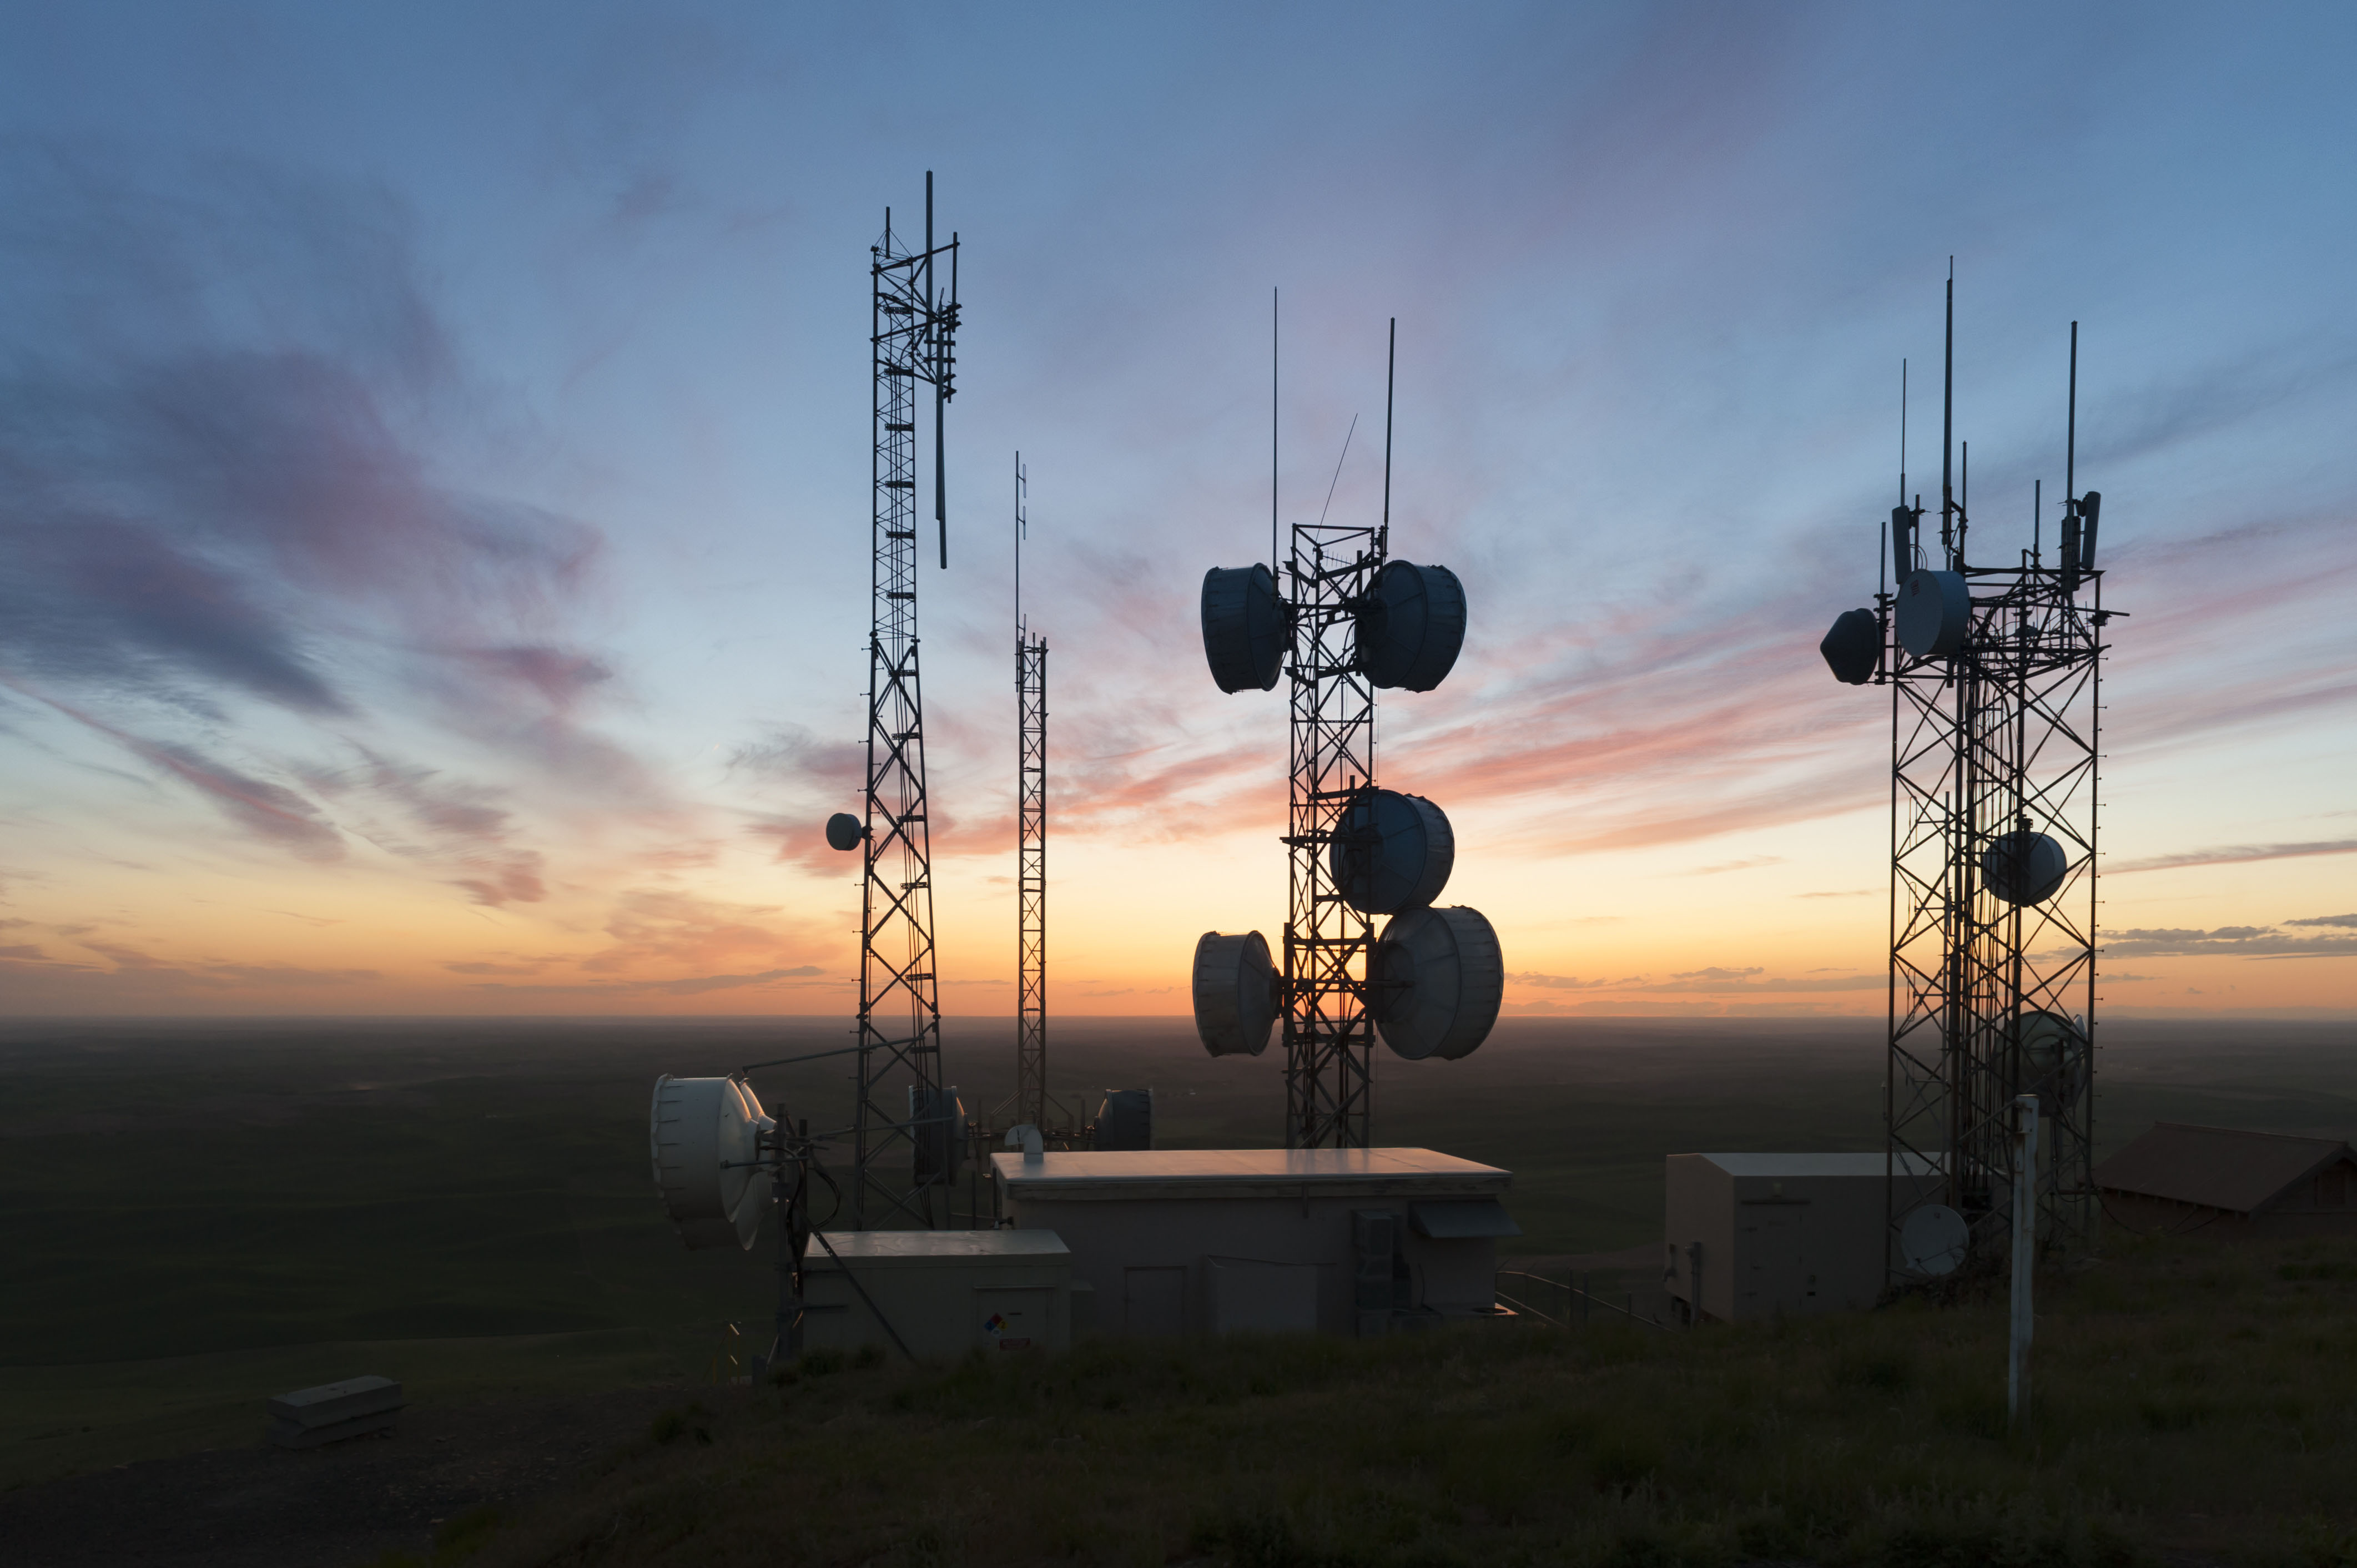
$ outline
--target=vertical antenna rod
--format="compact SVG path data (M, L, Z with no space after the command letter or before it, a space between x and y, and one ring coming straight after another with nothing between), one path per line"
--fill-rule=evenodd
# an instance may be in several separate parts
M2071 323L2071 336L2068 406L2066 434L2066 501L2075 501L2075 393L2078 324L2075 320Z
M1387 360L1386 421L1383 493L1382 522L1377 542L1377 553L1380 556L1387 552L1389 514L1391 499L1393 440L1393 419L1395 388L1396 344L1396 317L1390 319Z
M1271 571L1273 578L1277 576L1279 569L1278 522L1278 289L1272 287L1272 398L1271 542Z
M1953 449L1953 256L1947 286L1943 430L1942 532L1943 552L1949 553L1953 566L1953 498L1951 467Z

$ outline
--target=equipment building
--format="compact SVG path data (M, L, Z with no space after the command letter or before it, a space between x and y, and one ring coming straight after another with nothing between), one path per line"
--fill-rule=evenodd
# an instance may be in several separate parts
M1886 1179L1890 1155L1875 1152L1852 1154L1737 1153L1673 1155L1667 1157L1664 1281L1672 1295L1694 1317L1737 1321L1872 1307L1886 1280ZM1899 1212L1939 1197L1943 1183L1926 1162L1910 1158L1901 1168L1895 1207Z
M1018 1233L1050 1230L1070 1251L1075 1301L1092 1300L1093 1327L1113 1334L1150 1336L1243 1330L1378 1334L1420 1322L1493 1314L1497 1238L1521 1233L1500 1202L1512 1180L1510 1172L1425 1149L1359 1148L1095 1151L994 1155L996 1201Z

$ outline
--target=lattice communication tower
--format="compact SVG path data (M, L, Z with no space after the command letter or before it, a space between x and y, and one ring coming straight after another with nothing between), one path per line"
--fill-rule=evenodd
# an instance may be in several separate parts
M873 393L872 618L864 821L841 813L827 824L835 848L864 850L861 973L850 1221L856 1230L882 1221L932 1226L948 1219L948 1195L965 1134L942 1081L918 620L917 413L920 382L932 389L932 505L942 567L947 567L943 414L954 392L958 240L934 242L932 175L927 172L923 247L906 249L887 209L883 236L871 250Z
M1845 612L1820 647L1835 676L1847 683L1889 685L1892 698L1889 974L1886 1117L1890 1183L1887 1257L1894 1284L1946 1271L1928 1238L1959 1233L1966 1265L1996 1266L2012 1224L2011 1101L2022 1093L2039 1096L2038 1229L2042 1248L2075 1249L2092 1240L2096 1202L2092 1180L2100 684L2106 621L2095 548L2102 495L2075 490L2076 322L2072 325L2065 488L2058 550L2048 558L2034 489L2031 541L2009 561L1981 562L1969 555L1968 468L1953 473L1953 278L1949 281L1940 515L1936 544L1921 538L1925 509L1906 492L1903 433L1900 499L1878 546L1896 585L1878 591L1875 609ZM1920 1199L1910 1171L1935 1177Z
M1493 1026L1502 992L1502 958L1489 921L1467 907L1432 908L1453 866L1454 839L1444 813L1429 800L1377 788L1376 689L1432 690L1454 666L1466 628L1463 589L1452 572L1388 558L1394 322L1387 378L1383 510L1375 522L1296 522L1279 588L1274 300L1273 304L1271 565L1207 572L1200 605L1206 657L1222 691L1271 690L1282 674L1289 682L1288 904L1279 970L1260 933L1205 933L1198 943L1192 984L1200 1039L1213 1056L1261 1053L1277 1015L1285 1019L1286 1147L1367 1147L1372 1141L1372 1047L1377 1036L1409 1059L1468 1055ZM1375 916L1392 917L1378 935Z
M1018 726L1017 1004L1017 1086L1013 1122L1049 1130L1049 1099L1047 1088L1047 675L1048 644L1044 635L1032 632L1021 609L1020 546L1028 532L1028 476L1018 452L1016 462L1016 682Z

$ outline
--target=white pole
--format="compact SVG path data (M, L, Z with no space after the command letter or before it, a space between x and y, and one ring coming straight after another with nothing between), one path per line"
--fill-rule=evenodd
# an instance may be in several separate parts
M2029 1393L2029 1355L2033 1327L2032 1280L2036 1240L2036 1182L2039 1101L2036 1095L2020 1095L2013 1102L2016 1114L2012 1137L2013 1168L2011 1293L2008 1383L2008 1423L2018 1428L2026 1415Z

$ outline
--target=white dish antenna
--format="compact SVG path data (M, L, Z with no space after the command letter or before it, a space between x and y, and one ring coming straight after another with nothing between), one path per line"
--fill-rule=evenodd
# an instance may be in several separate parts
M1276 1013L1275 972L1269 947L1259 931L1236 935L1205 932L1199 940L1193 966L1193 1006L1200 1041L1211 1056L1259 1055L1267 1046Z
M651 1113L651 1145L654 1179L668 1213L690 1250L752 1247L770 1196L760 1138L774 1127L744 1079L736 1077L680 1079L664 1074L656 1080Z
M1375 576L1367 605L1359 613L1355 627L1354 664L1375 686L1426 693L1440 684L1451 670L1462 648L1468 617L1466 596L1460 581L1448 568L1393 560L1384 564Z
M1444 812L1429 800L1388 789L1362 790L1343 811L1328 854L1335 885L1352 907L1365 913L1386 915L1428 905L1443 891L1453 867L1454 833Z
M1384 928L1369 965L1371 1008L1384 1043L1405 1059L1459 1059L1478 1048L1493 1027L1502 1001L1502 953L1493 928L1479 911L1466 907L1413 909L1393 918Z
M1203 645L1211 674L1222 693L1274 689L1292 638L1291 613L1268 566L1257 564L1246 568L1208 570L1202 585L1200 607Z
M1971 600L1968 585L1961 574L1946 570L1920 569L1908 575L1896 596L1895 631L1900 646L1919 658L1945 658L1964 645L1970 626Z
M1900 1251L1907 1268L1918 1273L1937 1277L1948 1275L1962 1264L1969 1246L1969 1232L1965 1221L1958 1212L1945 1205L1932 1204L1913 1210L1901 1224Z

